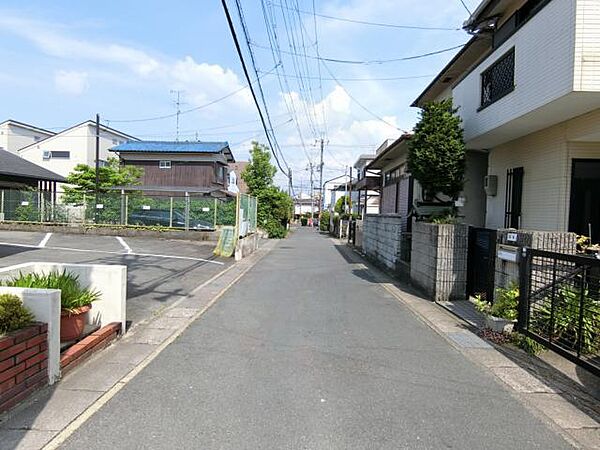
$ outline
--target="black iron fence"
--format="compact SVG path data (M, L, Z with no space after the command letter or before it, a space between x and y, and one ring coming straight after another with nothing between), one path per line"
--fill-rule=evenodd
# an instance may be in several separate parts
M520 267L520 293L518 327L520 332L594 373L600 377L600 260L592 257L564 254L539 250L524 247Z

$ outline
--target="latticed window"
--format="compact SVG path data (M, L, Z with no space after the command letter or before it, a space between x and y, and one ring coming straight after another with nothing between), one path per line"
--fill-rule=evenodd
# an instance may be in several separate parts
M514 77L515 55L514 47L510 50L484 72L481 75L481 109L495 102L514 90Z

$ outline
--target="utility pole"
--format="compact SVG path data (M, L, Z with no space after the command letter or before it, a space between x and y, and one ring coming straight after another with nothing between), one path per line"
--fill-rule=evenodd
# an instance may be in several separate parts
M291 198L293 190L292 189L292 170L290 167L288 170L288 194Z
M95 206L94 204L95 212L94 216L95 218L95 222L97 222L98 203L99 199L99 175L100 143L100 118L99 114L96 114L96 124L95 128L96 132L95 141Z
M177 95L177 98L175 102L176 108L177 108L176 113L176 140L178 143L179 139L179 117L181 113L180 107L181 105L180 96L183 91L181 90L171 90L170 93L173 94L173 93Z
M324 144L324 140L322 137L320 140L320 161L319 170L320 174L319 183L320 194L319 201L319 220L324 209L324 199L323 176L323 170L324 166L323 159Z
M311 215L310 226L313 226L314 210L314 179L313 174L314 166L311 161L309 161L310 179L310 188L311 210Z

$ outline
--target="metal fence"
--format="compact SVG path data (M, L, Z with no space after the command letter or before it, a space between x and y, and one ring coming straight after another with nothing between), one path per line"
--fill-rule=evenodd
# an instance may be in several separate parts
M256 231L257 200L253 197L245 194L221 198L193 194L183 195L151 195L138 191L112 191L97 193L90 192L74 196L59 192L55 193L32 190L0 190L0 220L41 223L117 225L161 227L190 230L213 230L221 226L238 226L241 236Z
M524 334L596 374L600 376L600 260L590 257L564 254L524 248L520 266L520 292L518 329Z

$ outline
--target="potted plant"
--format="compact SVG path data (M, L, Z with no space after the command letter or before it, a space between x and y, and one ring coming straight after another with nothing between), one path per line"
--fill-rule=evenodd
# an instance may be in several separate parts
M78 276L67 272L66 270L62 272L54 271L47 274L38 274L34 273L22 274L3 283L8 286L32 288L51 289L59 289L61 292L61 313L60 336L61 342L76 340L82 335L86 321L85 322L86 315L91 308L92 303L100 298L100 293L86 288L81 287Z
M508 333L512 332L516 323L517 315L517 310L519 294L519 288L517 284L513 282L507 289L501 288L497 289L497 295L496 300L492 304L484 300L479 295L474 302L477 310L481 312L485 315L486 327L496 332L504 332Z

